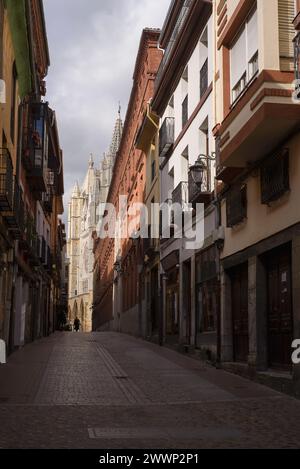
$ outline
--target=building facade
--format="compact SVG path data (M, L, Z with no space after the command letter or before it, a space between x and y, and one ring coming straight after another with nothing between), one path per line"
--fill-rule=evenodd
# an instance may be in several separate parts
M218 188L218 201L221 217L220 221L225 230L225 241L221 256L221 361L232 367L259 373L280 371L297 378L299 371L291 360L293 339L299 338L300 330L299 282L300 278L299 257L299 212L298 208L300 171L299 164L300 139L299 132L299 102L295 99L294 72L294 63L299 63L299 56L294 58L295 32L292 21L298 28L299 3L292 0L259 0L244 2L220 2L215 21L220 26L216 30L218 77L215 100L217 108L217 126L215 130L218 148L218 160L217 179L221 182Z
M143 239L135 235L141 227L141 213L134 213L133 204L143 204L145 195L146 173L146 154L135 146L136 138L147 109L148 103L153 94L154 81L161 58L161 51L157 48L158 42L159 30L145 29L141 38L133 78L133 85L124 125L123 135L115 164L113 176L107 200L114 207L118 217L115 223L113 219L114 215L109 209L102 221L102 228L111 227L113 232L112 236L102 237L95 239L95 257L93 326L93 330L111 329L143 336L147 334L147 319L144 313L145 309L144 259ZM124 204L120 200L120 196L125 198Z
M1 177L0 184L1 266L1 294L0 335L10 351L42 336L47 335L55 330L58 310L58 299L61 293L60 285L58 281L58 267L62 260L58 242L57 231L59 224L59 217L63 212L62 196L64 191L62 152L60 148L55 112L50 108L44 97L46 92L45 81L50 63L42 0L22 1L16 3L12 1L0 2L0 77L3 81L1 97L0 118Z
M215 117L213 96L214 78L214 24L212 3L199 1L187 1L183 2L172 2L160 38L160 47L166 51L156 80L152 109L161 119L159 135L160 185L160 203L180 208L179 218L170 213L171 232L161 233L160 248L160 274L162 298L161 312L162 316L162 341L187 347L197 347L209 358L215 360L217 356L217 332L219 305L218 249L215 236L218 227L217 212L214 204L215 156L215 144L212 131ZM201 205L202 221L197 214L193 212L193 226L202 222L202 242L190 248L185 233L178 233L178 228L181 223L182 212L190 212L197 207Z
M69 205L68 218L68 245L67 254L69 261L69 296L68 315L69 319L72 324L77 316L80 319L83 332L90 332L92 328L93 284L94 258L93 247L94 249L94 236L98 229L99 221L103 214L105 208L101 208L101 204L105 204L112 177L113 169L122 134L123 124L119 113L114 130L111 144L108 152L104 155L99 169L95 167L94 161L92 155L88 163L89 167L82 188L76 182Z

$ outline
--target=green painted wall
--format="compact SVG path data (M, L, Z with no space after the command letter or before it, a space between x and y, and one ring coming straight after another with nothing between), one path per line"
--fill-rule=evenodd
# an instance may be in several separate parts
M8 14L8 17L11 30L18 76L19 90L21 98L28 94L32 89L32 78L31 71L30 52L28 38L27 28L25 0L6 0L5 2Z

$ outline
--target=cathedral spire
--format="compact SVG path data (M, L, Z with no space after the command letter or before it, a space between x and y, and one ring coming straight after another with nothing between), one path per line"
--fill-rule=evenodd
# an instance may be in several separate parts
M112 157L114 160L115 158L120 145L123 129L123 123L121 117L121 106L119 102L118 115L117 119L116 121L112 138L109 150L108 156Z
M89 164L89 169L93 169L94 165L94 160L92 152L90 155Z
M78 181L76 181L73 191L72 196L74 197L78 197L80 195L80 191Z

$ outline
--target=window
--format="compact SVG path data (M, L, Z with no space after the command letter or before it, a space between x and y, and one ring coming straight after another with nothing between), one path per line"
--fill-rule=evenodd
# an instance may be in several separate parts
M188 120L188 77L189 79L188 72L188 67L186 67L182 76L181 84L183 101L182 102L182 127L183 129Z
M249 82L258 72L258 39L257 16L257 8L250 15L243 26L231 47L230 52L230 63L232 98L232 103L236 100L246 87Z
M205 28L205 29L200 39L200 46L199 44L200 50L200 99L203 97L208 87L208 28Z
M288 192L290 188L289 181L289 149L282 149L277 155L273 155L264 162L261 171L261 200L262 204L269 204L274 201L278 200L281 196Z
M188 120L188 95L186 95L186 96L182 103L182 127L183 129Z
M226 197L227 226L228 228L232 228L232 227L241 223L247 218L247 185L238 185L232 188L231 188Z
M156 172L156 162L154 161L152 161L151 168L151 181L153 182L155 178Z

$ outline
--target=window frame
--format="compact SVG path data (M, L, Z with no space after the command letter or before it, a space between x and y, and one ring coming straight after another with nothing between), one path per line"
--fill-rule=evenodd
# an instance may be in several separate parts
M230 105L233 106L240 98L244 93L255 78L259 72L259 50L258 46L254 54L250 57L248 57L248 36L249 38L248 27L249 21L257 11L257 4L255 4L247 16L234 38L229 48L229 61L230 83ZM232 51L234 46L242 34L245 30L246 41L245 54L245 63L246 67L242 74L236 83L232 83ZM256 69L250 76L250 67L252 63L257 63ZM244 80L244 84L239 92L235 94L235 91L242 82Z

